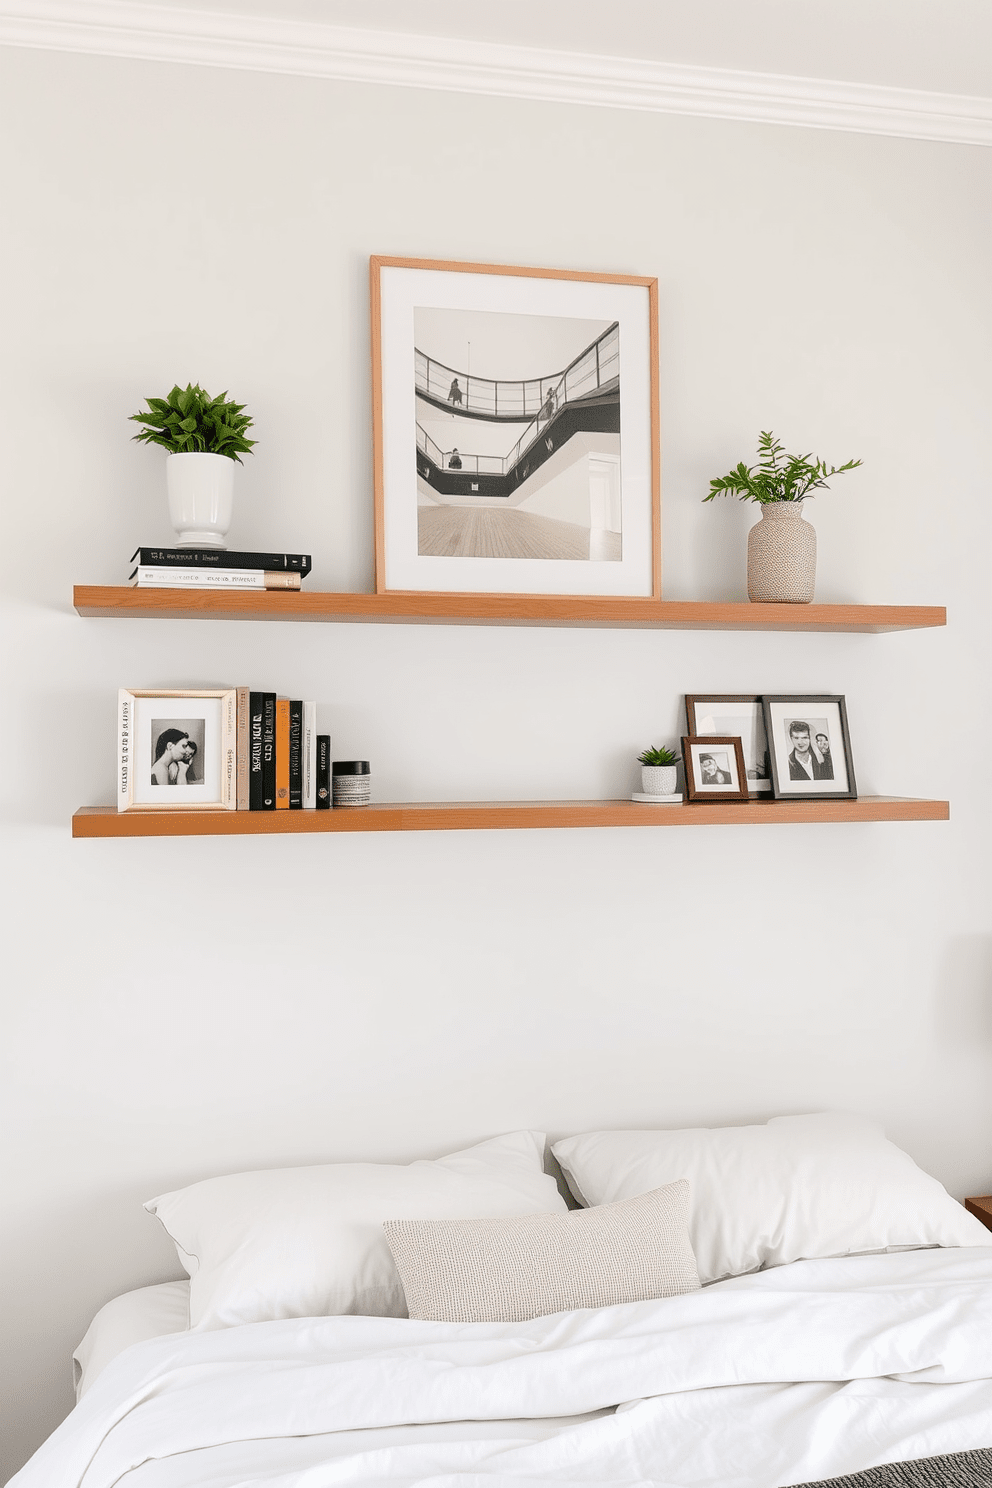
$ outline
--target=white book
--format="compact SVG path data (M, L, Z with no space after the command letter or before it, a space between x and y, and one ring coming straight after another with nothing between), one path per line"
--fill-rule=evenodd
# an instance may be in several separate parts
M280 572L249 569L230 569L199 567L190 568L139 566L132 575L132 583L137 587L180 587L263 590L270 589L300 589L300 575L296 572Z
M304 809L314 809L316 805L316 736L317 726L315 701L304 701L302 723L302 766L303 784L302 805Z

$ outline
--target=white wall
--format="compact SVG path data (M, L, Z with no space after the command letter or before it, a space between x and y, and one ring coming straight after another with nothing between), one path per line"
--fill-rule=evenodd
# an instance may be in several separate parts
M4 1114L4 1471L12 1471L70 1406L69 1354L97 1306L123 1288L177 1275L176 1260L139 1201L196 1177L241 1167L351 1157L412 1158L525 1124L561 1133L590 1127L732 1121L838 1105L870 1112L955 1193L988 1191L992 1177L988 735L989 372L989 153L963 148L8 50L0 56L3 511ZM82 621L69 608L71 582L119 582L137 542L169 541L160 455L129 443L126 415L179 378L234 392L257 416L258 453L239 475L238 542L314 551L313 588L370 588L372 539L367 260L372 251L658 274L660 280L666 591L670 597L743 596L747 508L700 505L708 479L749 453L769 425L793 446L866 462L815 503L822 599L948 603L947 631L875 637ZM836 690L847 694L860 788L953 798L951 824L76 842L68 834L75 806L112 801L116 687L229 682L319 698L339 756L369 756L378 799L612 797L633 788L637 750L677 734L684 691Z

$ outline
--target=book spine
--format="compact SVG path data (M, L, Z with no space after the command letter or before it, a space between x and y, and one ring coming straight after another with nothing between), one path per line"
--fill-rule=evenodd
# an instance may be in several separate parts
M289 759L288 763L289 783L289 809L303 809L303 771L302 748L303 722L303 701L289 701Z
M126 811L133 800L134 708L135 700L132 694L124 689L120 689L118 696L118 778L117 801L118 811Z
M275 799L276 809L288 809L290 804L290 701L278 698L275 707L275 778L276 782Z
M133 565L156 567L201 567L227 569L257 569L279 571L296 571L304 578L311 569L311 555L236 551L219 549L177 548L157 548L144 546L137 549L130 560Z
M258 570L175 568L154 568L139 566L132 574L129 581L138 587L246 589L265 589L298 590L300 586L300 574Z
M316 742L316 809L329 809L332 803L331 756L331 743L329 735L317 735Z
M249 702L250 755L249 764L249 810L259 810L263 809L263 728L264 694L252 690Z
M262 810L274 810L276 805L276 697L274 693L264 693L263 699L262 744Z
M303 701L303 799L302 804L304 809L313 809L316 805L316 703L312 701Z
M250 739L250 690L246 687L237 687L236 763L237 775L236 800L236 809L240 811L249 809Z
M221 779L220 804L224 809L235 810L237 803L237 689L228 689L221 698Z

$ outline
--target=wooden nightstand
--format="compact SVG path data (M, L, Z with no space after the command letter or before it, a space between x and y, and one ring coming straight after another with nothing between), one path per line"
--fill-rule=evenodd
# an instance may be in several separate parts
M988 1229L992 1231L992 1195L967 1198L964 1200L966 1209L983 1223Z

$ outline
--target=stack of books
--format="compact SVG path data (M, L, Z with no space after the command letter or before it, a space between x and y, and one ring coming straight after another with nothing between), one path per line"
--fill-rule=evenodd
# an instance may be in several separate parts
M237 688L236 810L325 809L332 805L330 736L316 734L316 702L281 699L274 693Z
M132 554L129 584L138 587L233 589L267 589L298 590L311 567L311 555L262 552L241 552L215 548L162 548L141 546Z

